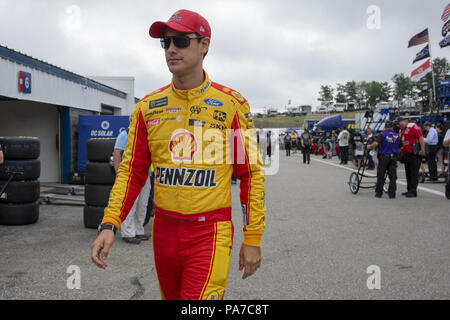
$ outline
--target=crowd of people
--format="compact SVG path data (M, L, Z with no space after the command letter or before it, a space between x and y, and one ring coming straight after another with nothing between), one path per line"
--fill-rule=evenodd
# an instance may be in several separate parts
M426 122L422 125L411 122L406 118L399 118L394 121L387 121L383 132L377 133L371 128L364 130L348 128L344 126L312 136L306 128L301 134L294 131L280 133L279 137L280 147L286 151L286 157L300 150L303 154L303 163L310 163L309 154L321 155L323 159L331 159L337 155L341 165L347 165L351 155L353 168L357 170L364 162L366 170L377 170L378 180L379 185L376 189L376 196L381 197L380 189L387 174L390 180L389 196L395 199L395 182L397 178L396 171L398 161L404 164L407 183L407 192L402 194L407 197L417 197L417 183L426 181L435 182L440 178L445 178L447 174L446 159L448 159L448 147L450 143L450 129L445 132L443 124L439 122L437 123ZM450 196L450 186L447 178L446 193L448 199ZM423 164L425 158L428 168L428 172Z

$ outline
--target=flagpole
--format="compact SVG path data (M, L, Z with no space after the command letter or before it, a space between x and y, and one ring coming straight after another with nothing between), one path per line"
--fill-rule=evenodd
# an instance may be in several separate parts
M428 40L429 48L430 60L430 64L432 76L432 84L433 88L432 97L432 106L434 109L435 93L436 93L435 82L434 73L432 56L431 47L431 39L430 35L431 33L429 27L428 30Z

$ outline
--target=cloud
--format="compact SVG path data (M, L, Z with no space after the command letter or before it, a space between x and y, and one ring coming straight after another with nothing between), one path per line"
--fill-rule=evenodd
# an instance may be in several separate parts
M352 80L389 81L395 73L403 72L408 75L413 68L412 60L421 47L407 48L409 38L429 26L434 58L448 56L448 48L440 49L438 45L442 23L439 17L448 1L433 1L426 4L418 0L389 1L385 0L373 1L261 1L186 1L138 0L131 2L98 0L100 1L0 0L0 43L11 48L77 73L86 75L135 76L135 96L140 97L170 82L171 76L164 61L164 53L158 41L148 36L148 29L152 22L159 20L166 21L172 13L181 8L197 11L210 22L212 29L212 40L209 54L205 60L205 68L213 80L241 92L250 103L255 112L267 106L279 107L282 111L290 98L294 105L305 104L317 105L320 85L342 83ZM368 14L367 9L371 4L380 8L380 29L371 30L367 26Z

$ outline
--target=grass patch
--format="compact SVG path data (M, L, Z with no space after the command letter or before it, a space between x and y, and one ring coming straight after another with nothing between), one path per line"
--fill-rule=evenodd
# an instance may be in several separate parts
M352 112L348 112L328 114L315 114L311 113L305 116L289 116L281 115L273 117L269 117L265 116L260 118L254 117L254 121L256 128L261 128L259 127L268 128L303 128L305 120L320 120L326 117L333 115L341 114L343 119L354 119L356 113L362 113L365 111L354 111Z

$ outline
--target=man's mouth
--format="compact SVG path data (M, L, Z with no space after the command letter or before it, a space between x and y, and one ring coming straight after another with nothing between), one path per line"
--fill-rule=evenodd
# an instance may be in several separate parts
M181 59L183 58L178 58L172 57L174 58L168 58L167 62L168 61L169 63L173 62L171 63L176 62L183 60Z

